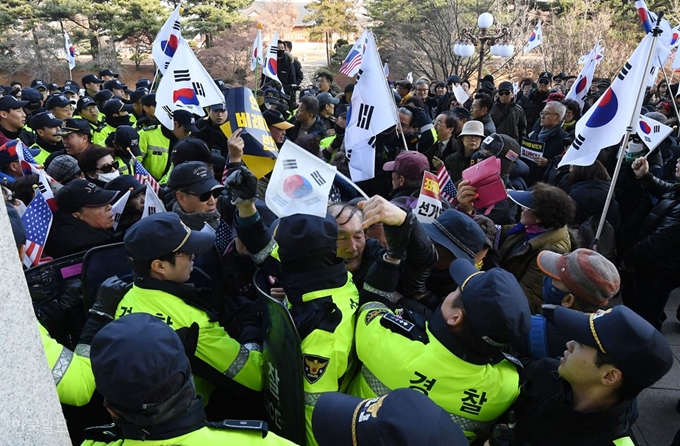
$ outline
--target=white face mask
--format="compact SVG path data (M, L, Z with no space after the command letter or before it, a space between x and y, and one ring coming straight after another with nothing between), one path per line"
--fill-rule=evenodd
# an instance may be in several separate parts
M119 170L115 170L109 173L98 173L97 176L100 181L107 183L120 176Z

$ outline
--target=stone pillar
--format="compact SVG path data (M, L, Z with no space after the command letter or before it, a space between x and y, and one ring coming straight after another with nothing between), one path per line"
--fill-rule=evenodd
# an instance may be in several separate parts
M67 446L71 444L54 383L47 361L39 334L36 319L13 236L5 205L0 203L0 268L0 443L17 446L52 445L62 445Z

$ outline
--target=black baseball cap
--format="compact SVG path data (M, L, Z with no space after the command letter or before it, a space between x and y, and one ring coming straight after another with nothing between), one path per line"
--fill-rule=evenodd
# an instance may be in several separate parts
M30 103L27 101L21 101L10 95L7 95L0 98L0 111L10 111L10 110L22 108L28 105Z
M58 94L56 95L50 96L47 100L45 104L45 109L49 110L56 107L65 107L71 104L75 105L76 101L73 100L62 94Z
M101 90L95 94L94 98L98 103L99 104L103 104L101 103L105 102L113 97L113 93L109 90L103 89L105 90Z
M57 192L56 199L58 209L69 214L75 212L84 207L100 207L112 203L118 196L120 192L114 191L108 191L85 179L76 179L70 182Z
M334 217L327 213L325 217L320 217L312 215L297 214L281 218L278 226L275 230L274 236L279 246L279 255L283 270L289 270L299 269L306 270L317 269L323 264L325 260L334 261L337 253L337 238L338 230L337 223Z
M203 231L193 231L181 221L179 215L174 212L161 212L142 219L129 228L124 237L125 248L129 256L136 261L149 261L168 254L177 252L199 254L207 251L214 246L216 238L214 231L210 230Z
M149 90L143 87L139 88L131 93L130 94L130 102L133 103L139 101L141 101L142 97L148 94Z
M109 182L105 184L104 189L107 190L119 191L122 197L127 191L131 191L130 198L133 198L141 193L146 191L146 185L142 185L134 176L130 175L120 175Z
M105 69L99 72L99 77L106 76L112 76L117 77L119 73L115 73L111 70L109 69Z
M545 71L540 74L538 78L539 81L543 80L547 80L548 82L552 81L553 77L552 73L550 72Z
M61 130L57 134L61 136L65 136L74 133L81 133L86 134L91 136L91 127L88 121L84 119L74 118L68 118L64 120L61 126Z
M151 93L144 95L141 99L143 107L144 106L156 106L156 97L155 93Z
M49 83L47 86L48 91L53 92L57 91L57 92L61 90L61 88L58 84L54 83Z
M513 84L510 82L506 81L499 83L498 91L506 91L513 92L514 90Z
M147 78L140 78L136 83L135 85L136 89L147 88L145 89L150 90L152 85L151 86L151 81Z
M45 111L33 115L29 121L29 126L34 130L45 128L49 128L60 127L64 121L56 118L50 111Z
M172 163L176 166L189 161L199 161L205 163L210 163L214 164L213 156L206 142L201 139L193 137L189 137L178 142L174 147L171 156Z
M78 84L74 82L70 83L64 84L63 91L66 95L68 93L79 94L80 90L80 88Z
M133 108L131 104L126 104L118 98L112 98L105 102L102 108L102 112L107 116L111 116L116 113L118 113L122 111L131 112Z
M226 104L224 103L220 103L216 104L210 105L210 110L213 111L226 111Z
M524 208L531 210L533 209L533 202L532 191L528 190L523 191L517 190L508 190L508 197L517 204Z
M456 83L460 83L461 81L458 75L452 75L447 78L447 84L451 85L452 84Z
M147 313L140 312L127 315L109 323L96 334L91 342L90 357L95 382L98 390L115 410L137 414L155 405L145 403L152 391L176 375L181 374L183 378L178 385L175 394L186 386L191 385L192 377L190 365L180 338L172 328L160 319ZM139 221L140 223L157 216L161 216L169 213L161 213Z
M87 107L91 105L98 106L97 102L92 98L88 96L85 96L78 100L76 107L76 110L80 111Z
M467 121L471 120L472 116L470 112L470 111L463 107L459 106L452 108L453 115L454 114L458 119L463 119Z
M319 103L319 107L321 108L328 104L332 104L336 105L339 103L339 99L334 97L329 93L323 92L325 93L320 93L317 95L317 99Z
M288 122L284 119L283 115L280 111L276 109L271 108L264 111L262 115L266 122L269 127L275 127L284 130L286 130L294 127L294 125Z
M119 126L117 127L113 137L113 142L120 148L125 149L129 148L134 156L141 155L141 150L139 146L139 139L140 139L138 131L134 128L125 124L124 126Z
M479 225L469 216L455 209L447 209L432 223L423 224L424 229L432 241L440 245L449 251L458 259L465 259L471 262L480 250L484 247L486 239L483 231Z
M505 144L504 139L498 133L493 133L485 137L480 146L480 151L485 152L496 157L500 154L503 149Z
M168 185L172 190L185 190L199 195L211 191L216 188L220 188L224 187L214 177L212 172L204 162L196 161L188 161L175 166L170 174Z
M88 74L81 78L82 85L83 84L84 85L88 83L94 83L101 84L105 82L94 74Z
M42 93L36 89L32 88L26 88L21 91L21 101L27 101L29 106L34 105L36 106L42 103L43 99Z
M629 308L623 305L589 314L559 306L543 305L543 314L553 323L558 330L569 338L598 350L611 358L614 364L623 374L624 380L633 384L641 390L650 386L663 377L671 368L674 360L672 352L665 337L649 323Z
M323 393L316 403L312 417L312 429L319 446L382 446L407 445L430 446L467 446L469 443L461 428L454 423L449 413L419 391L408 388L400 388L378 398L365 399L336 392Z
M177 122L186 129L192 132L200 132L196 125L195 115L187 110L182 110L180 109L173 112L173 121Z
M112 80L108 81L104 84L104 88L108 90L116 89L120 89L124 90L127 89L127 86L117 79Z
M480 271L469 261L465 259L455 259L449 267L450 275L459 286L467 318L473 333L491 346L499 348L527 335L531 327L531 313L527 298L516 278L509 272L499 267L492 268L488 271Z

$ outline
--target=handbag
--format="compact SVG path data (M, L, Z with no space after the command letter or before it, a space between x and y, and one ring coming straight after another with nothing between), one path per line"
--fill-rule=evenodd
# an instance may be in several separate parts
M488 208L484 214L488 214L496 203L499 203L507 198L507 193L503 182L501 178L501 159L494 157L490 157L466 169L462 173L462 179L469 181L469 184L477 189L477 197L474 201L475 208Z

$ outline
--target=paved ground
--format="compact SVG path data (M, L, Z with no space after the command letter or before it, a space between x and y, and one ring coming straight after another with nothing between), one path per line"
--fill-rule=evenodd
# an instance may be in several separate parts
M661 329L671 345L675 358L673 367L669 373L652 387L646 390L639 396L638 401L640 415L636 424L633 428L633 432L638 445L643 446L669 446L675 434L680 428L680 415L675 408L680 398L680 323L676 318L676 311L680 303L680 289L676 289L665 308L668 318Z

